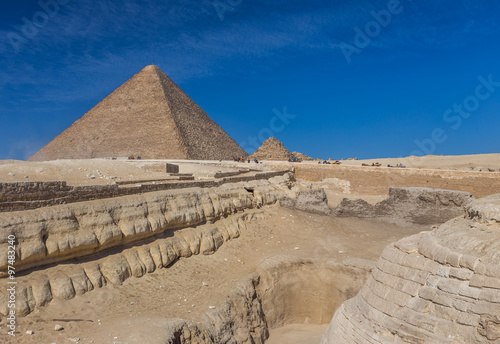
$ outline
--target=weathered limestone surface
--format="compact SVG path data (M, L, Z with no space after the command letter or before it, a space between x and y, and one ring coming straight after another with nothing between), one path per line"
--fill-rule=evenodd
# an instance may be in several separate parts
M432 232L423 232L390 245L385 249L367 282L356 297L344 303L335 314L321 344L347 343L500 343L500 236L499 209L500 193L471 203L466 207L465 218L457 218L449 221Z
M312 190L305 190L299 192L296 200L285 197L280 200L280 205L287 208L294 209L306 212L322 215L330 215L334 212L332 210L328 205L328 200L325 191L322 189L316 189Z
M21 211L62 204L131 195L135 195L150 192L179 189L194 188L211 188L218 187L224 184L269 179L278 176L282 176L290 172L288 171L259 172L253 175L235 176L221 176L216 180L198 180L194 181L192 177L179 175L169 178L176 178L178 181L161 182L156 184L145 184L135 185L139 182L145 183L149 181L120 182L110 185L68 186L65 181L43 182L24 182L0 183L0 212L15 211ZM189 181L179 181L182 179L189 179ZM128 184L126 187L118 184Z
M463 212L463 207L475 199L469 192L413 187L405 188L390 188L388 198L374 205L372 205L362 199L354 200L344 198L340 204L335 210L335 215L341 217L378 218L398 222L406 222L424 225L441 224L455 217L460 216Z
M86 202L81 202L19 212L0 213L0 230L2 234L0 241L0 274L4 275L7 268L7 238L11 235L16 236L16 271L67 260L72 258L84 256L158 235L170 230L200 225L240 211L274 203L283 196L289 186L291 175L263 180L257 180L241 183L224 184L217 188L202 189L197 188L147 193L142 195L129 196Z
M120 285L127 279L133 277L141 277L158 269L167 267L180 257L186 258L193 255L214 253L224 242L240 236L240 231L244 230L247 222L263 217L263 212L258 212L236 214L220 220L213 224L207 224L191 228L182 229L172 237L159 239L123 249L118 253L111 254L99 259L95 259L57 266L42 270L33 271L28 275L16 277L16 315L25 316L38 307L46 305L55 298L62 299L71 299L77 296L107 285ZM0 315L6 315L8 310L6 290L0 290Z
M422 187L464 191L472 193L476 198L480 198L493 194L500 193L500 182L499 173L492 173L461 171L414 169L412 168L403 169L370 167L333 165L323 165L297 164L295 167L296 179L317 182L330 178L336 178L349 183L351 187L351 192L364 195L378 195L387 193L390 187ZM267 166L279 169L280 165Z

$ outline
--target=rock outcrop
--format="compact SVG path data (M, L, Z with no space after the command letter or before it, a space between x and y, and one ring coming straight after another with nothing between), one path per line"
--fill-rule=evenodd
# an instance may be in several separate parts
M144 241L134 246L127 246L118 253L111 253L99 259L91 259L87 260L80 258L80 262L62 264L48 269L33 271L25 276L16 277L16 315L25 316L39 307L47 305L54 299L60 299L67 300L107 285L120 285L130 277L141 277L147 273L151 273L158 269L165 268L180 258L187 258L193 255L214 253L224 242L239 237L240 231L244 230L247 222L252 221L263 216L262 212L253 212L233 215L218 221L214 224L208 224L180 230L174 237L166 238L159 238L151 242ZM0 315L8 315L7 300L8 295L0 289Z
M250 156L250 159L264 160L275 161L287 161L293 158L292 153L285 147L283 143L274 137L271 137L265 141L259 149Z
M328 329L323 338L322 344L347 343L369 344L392 343L500 343L500 193L474 201L466 206L465 217L452 219L431 232L425 232L406 238L386 247L370 277L356 297L344 303L335 314Z
M413 187L405 188L390 188L389 193L389 197L383 201L373 205L361 199L355 200L344 198L335 210L335 216L342 217L377 218L401 224L408 223L423 225L441 224L463 213L463 207L475 199L469 192Z
M149 193L138 196L128 196L95 201L74 203L21 212L0 213L0 230L4 235L0 243L0 257L1 277L7 277L9 239L14 238L16 249L16 314L23 316L55 299L70 299L108 284L119 285L131 277L140 277L157 269L166 267L179 258L200 254L212 254L226 241L238 237L248 222L264 216L257 208L275 203L289 192L293 174L263 180L226 184L217 188L205 189L196 188ZM0 290L0 315L6 315L8 310L6 290ZM47 265L61 262L66 264Z
M247 156L246 152L158 67L152 65L146 67L96 106L33 156L29 160L36 161L63 159L87 159L91 158L140 156L144 159L174 159L207 160L232 159L239 156Z
M305 190L299 192L296 200L286 197L280 199L280 205L287 208L294 209L302 211L321 215L325 215L329 216L333 213L332 209L328 205L328 200L325 191L322 189L315 189L313 190Z
M138 195L67 204L19 212L10 212L0 213L0 231L4 234L0 240L0 277L5 276L7 267L8 236L14 236L16 240L17 257L15 267L17 272L30 268L59 262L96 253L114 247L128 244L163 234L164 232L211 222L240 211L274 203L285 195L292 177L290 173L285 176L262 180L225 184L219 187L206 189L196 188L154 192Z

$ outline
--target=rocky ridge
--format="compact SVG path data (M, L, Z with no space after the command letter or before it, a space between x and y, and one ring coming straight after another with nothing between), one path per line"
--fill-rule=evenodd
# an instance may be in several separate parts
M282 177L275 177L268 180L258 180L246 182L225 184L216 188L203 189L197 188L155 192L138 195L67 204L19 212L10 212L0 213L0 228L5 235L0 241L0 277L6 274L8 237L12 235L16 237L17 258L15 266L18 271L84 256L160 235L168 231L214 221L237 212L274 203L286 193L293 177L290 173Z

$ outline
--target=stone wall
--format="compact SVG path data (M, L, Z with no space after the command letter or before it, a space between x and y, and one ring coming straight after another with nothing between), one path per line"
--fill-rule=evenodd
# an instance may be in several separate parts
M103 185L89 186L69 186L64 182L60 181L48 182L26 182L0 183L0 212L16 211L20 211L55 205L123 196L157 191L190 188L196 187L203 188L208 188L217 187L227 183L233 183L256 180L263 180L284 175L290 171L277 171L273 172L262 172L249 176L241 176L222 178L217 180L199 181L182 181L154 184L147 184L136 186Z
M424 232L389 245L384 251L364 287L356 297L344 303L335 314L329 327L322 340L322 344L377 343L500 343L500 237L500 194L468 204L465 218L455 218L431 232Z

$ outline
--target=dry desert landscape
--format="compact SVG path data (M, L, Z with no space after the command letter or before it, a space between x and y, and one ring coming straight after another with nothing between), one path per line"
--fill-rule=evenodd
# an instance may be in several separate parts
M206 344L233 343L341 344L348 343L500 343L500 154L457 156L434 156L368 160L347 159L316 160L289 150L277 138L270 138L249 157L241 147L155 65L146 67L27 161L0 161L0 343ZM142 117L145 123L125 139L123 133ZM163 135L149 135L154 129Z

